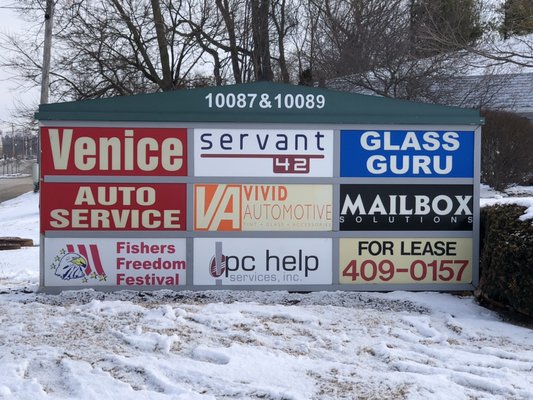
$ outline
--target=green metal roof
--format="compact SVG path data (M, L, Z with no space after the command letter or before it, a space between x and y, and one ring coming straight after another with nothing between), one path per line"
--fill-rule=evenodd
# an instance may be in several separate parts
M483 123L478 110L429 104L372 96L333 91L325 89L268 82L254 83L146 94L40 105L35 117L42 121L64 120L75 121L132 121L155 122L241 122L274 123L316 123L339 124L430 124L479 125ZM323 107L317 107L324 99Z

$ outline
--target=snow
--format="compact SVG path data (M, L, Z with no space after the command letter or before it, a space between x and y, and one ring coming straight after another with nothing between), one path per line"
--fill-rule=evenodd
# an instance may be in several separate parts
M88 290L49 295L37 292L39 246L0 252L0 399L165 399L371 399L533 399L533 331L503 321L494 313L477 305L472 297L438 293L417 293L401 292L379 293L329 292L308 293L224 291L184 292L161 291L140 293L131 291L104 293ZM38 195L29 193L0 204L1 236L20 236L32 238L38 245ZM482 187L483 204L516 202L533 208L533 197L514 197Z
M513 204L524 207L526 208L525 213L519 219L523 221L533 219L533 187L515 186L508 188L505 193L501 193L494 190L486 185L482 185L480 192L481 199L480 202L480 207L491 206L498 204L503 205ZM510 195L513 197L504 197Z

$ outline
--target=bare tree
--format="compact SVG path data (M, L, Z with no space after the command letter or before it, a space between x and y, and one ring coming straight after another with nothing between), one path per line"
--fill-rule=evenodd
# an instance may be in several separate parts
M111 0L73 1L59 0L56 6L54 37L54 55L51 72L51 85L55 99L76 99L128 94L161 90L171 90L188 85L192 70L204 54L204 50L197 46L186 21L181 18L181 14L186 12L182 2L177 3L170 0ZM25 77L36 81L41 66L35 54L36 44L22 42L16 38L8 38L4 43L18 54L2 63L18 70ZM34 5L39 3L35 0L23 0Z
M533 34L522 36L513 36L504 41L497 33L489 33L485 38L483 42L475 46L471 46L467 49L470 53L484 58L490 62L486 65L496 66L506 64L513 64L520 67L533 68Z
M273 79L273 74L271 62L270 51L269 18L268 20L269 10L269 0L250 0L251 8L252 27L253 37L253 62L255 75L255 79L259 81L263 80L272 81Z
M309 0L118 0L56 0L55 10L54 45L50 85L54 100L79 99L148 92L172 90L183 87L210 84L238 83L256 80L277 80L288 82L300 72L288 59L295 59L294 44L297 40L299 20L297 16L301 2ZM1 45L10 49L13 56L2 60L2 64L15 70L26 81L38 85L41 68L41 40L33 37L24 42L20 38L5 37ZM28 19L41 22L44 11L40 0L20 0L18 4L21 10L34 9L33 13L25 13Z
M414 0L165 0L57 0L54 35L54 58L52 63L51 80L53 99L77 99L159 91L201 85L249 82L255 80L296 81L305 70L305 82L327 79L331 87L333 78L341 79L345 86L358 87L379 95L442 102L447 79L456 75L465 64L463 58L468 52L430 52L422 59L420 49L412 44L430 43L443 49L456 48L452 42L461 36L442 33L453 31L454 27L450 20L443 25L446 29L418 29L414 41L411 4ZM16 51L16 56L3 60L3 64L16 70L24 80L39 84L41 67L40 42L35 36L26 42L15 38L4 38L3 46ZM496 48L500 43L488 36L484 47L467 43L467 51L490 56L495 63L509 61L529 65L533 64L533 46L527 37L520 37L520 48ZM34 20L43 21L42 0L19 0L20 7L35 8ZM431 14L423 14L427 26L431 26ZM428 0L416 0L418 4L437 4ZM457 24L463 26L463 21L459 18Z
M270 8L270 0L215 0L216 5L224 24L226 37L218 38L203 34L206 39L220 50L227 52L231 61L234 82L239 83L247 80L248 61L251 61L254 80L273 80L272 59L270 52ZM250 38L248 31L252 33Z
M296 16L297 10L295 6L296 2L291 2L287 0L273 0L271 3L271 7L270 16L275 30L274 31L277 43L278 58L273 57L276 61L279 68L280 80L286 83L290 83L290 75L286 51L288 36L294 30L298 24Z
M436 21L433 21L432 26L427 27L419 32L423 39L426 51L432 52L444 49L462 49L475 57L475 65L483 65L487 67L495 67L512 64L520 67L533 68L533 34L513 34L513 30L504 30L506 8L494 5L490 2L468 0L468 4L472 3L474 15L493 15L480 26L478 22L473 22L474 26L470 32L474 36L464 37L469 31L465 28L469 23L470 18L461 7L457 12L460 16L457 22L462 29L444 24L439 27ZM454 30L459 33L451 35L450 30Z
M217 47L228 52L231 61L233 76L235 83L243 83L242 68L242 60L241 55L243 54L248 55L249 51L243 47L238 45L237 38L236 21L235 19L239 12L243 13L242 2L238 2L230 3L230 0L215 0L216 4L224 23L229 44L228 46L224 45L220 41L217 43L212 40L212 43L217 44Z
M297 23L292 28L288 37L288 42L292 50L289 54L289 56L297 67L296 73L300 78L305 71L305 80L308 84L313 80L313 76L319 77L319 73L320 69L315 67L317 36L318 28L321 16L319 8L315 4L315 0L295 0L292 4L295 10L294 13Z
M329 78L326 85L342 90L355 90L390 97L437 102L442 102L443 92L435 93L434 88L437 80L443 84L447 78L456 74L461 65L461 54L439 54L422 59L412 46L411 23L408 3L402 0L310 0L319 17L312 36L314 40L312 44L314 68L312 74Z
M196 2L197 12L190 16L189 23L199 46L212 56L214 65L218 65L221 72L222 80L238 83L247 82L253 80L271 80L278 79L285 82L290 82L290 76L286 49L290 33L294 32L297 22L295 17L297 0L216 0L212 2Z

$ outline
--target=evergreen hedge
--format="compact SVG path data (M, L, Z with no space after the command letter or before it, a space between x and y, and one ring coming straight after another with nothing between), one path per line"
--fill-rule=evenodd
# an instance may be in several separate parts
M525 207L513 205L499 205L481 208L480 231L480 281L476 292L477 298L501 306L510 307L515 311L533 317L533 225L531 220L520 221L519 217L524 214Z

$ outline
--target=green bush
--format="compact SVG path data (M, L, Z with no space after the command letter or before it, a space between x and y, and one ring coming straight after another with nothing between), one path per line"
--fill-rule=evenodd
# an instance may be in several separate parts
M533 226L531 220L520 221L519 217L524 213L524 207L512 205L506 205L481 208L480 230L480 282L476 292L478 298L497 304L510 307L516 311L529 316L533 316Z

